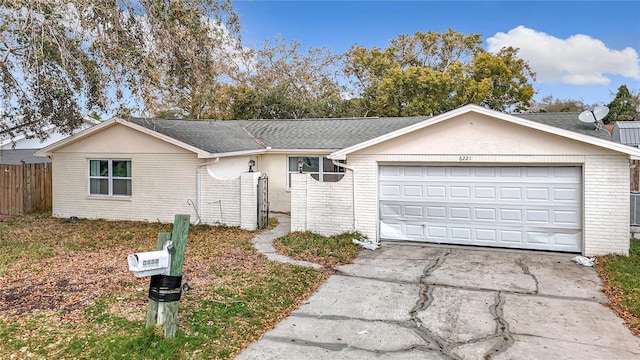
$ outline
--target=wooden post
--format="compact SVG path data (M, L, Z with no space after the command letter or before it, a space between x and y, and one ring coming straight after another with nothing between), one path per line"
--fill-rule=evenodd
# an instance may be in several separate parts
M175 215L172 233L159 233L157 241L156 250L162 250L166 242L171 240L175 251L171 256L169 267L169 276L181 276L190 222L190 215ZM164 302L159 302L153 299L149 299L146 323L146 327L150 327L160 323L163 326L165 338L171 338L175 337L177 326L177 319L178 301Z
M186 248L187 237L188 235L190 223L190 215L175 215L171 238L175 252L171 257L170 266L170 276L181 276ZM164 303L164 321L163 323L165 338L171 338L175 337L177 326L177 321L178 301Z
M151 299L149 299L147 315L146 322L146 328L151 327L157 325L158 305L158 301ZM162 233L159 233L158 236L156 250L162 250L165 242L171 240L171 233L166 232Z

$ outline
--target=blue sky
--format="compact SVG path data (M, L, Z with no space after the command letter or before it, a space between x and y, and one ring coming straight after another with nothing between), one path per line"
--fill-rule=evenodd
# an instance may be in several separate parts
M534 86L538 92L536 100L551 94L555 98L581 100L588 104L607 104L620 85L625 84L633 91L640 91L640 0L630 1L301 1L258 1L236 0L234 4L243 28L242 34L245 44L251 47L261 44L264 39L280 36L287 40L297 40L305 47L326 47L336 54L344 53L354 44L369 47L385 47L396 35L430 31L441 32L449 28L462 33L479 33L483 35L485 50L494 51L508 45L520 48L520 56L528 61L538 76Z

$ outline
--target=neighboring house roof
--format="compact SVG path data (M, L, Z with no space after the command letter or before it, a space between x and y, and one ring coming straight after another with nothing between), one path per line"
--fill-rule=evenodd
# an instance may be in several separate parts
M579 121L576 113L543 113L510 115L473 105L468 105L435 117L395 117L345 118L265 120L233 120L229 121L132 118L127 120L115 118L37 152L39 156L49 155L57 149L116 124L121 124L163 140L198 154L202 158L219 157L282 151L334 152L343 155L356 148L400 134L420 128L466 112L472 111L574 139L587 142L598 140L596 145L601 146L606 143L614 144L606 131L595 131L591 125Z
M48 138L42 140L36 137L30 132L20 132L19 127L13 126L10 131L19 131L14 137L10 137L7 131L0 133L0 164L11 164L13 165L50 162L49 159L34 155L37 150L51 145L70 135L58 132L55 126L51 124L41 129L48 133ZM84 117L83 122L76 132L90 127L100 123L100 121L89 117Z
M9 130L18 132L13 138L8 136L8 132L0 132L0 148L8 145L12 145L19 142L24 140L28 140L33 137L33 133L29 132L19 132L19 126L14 126ZM100 123L102 121L86 116L83 119L83 124L79 128L79 130L82 130L92 126ZM57 133L55 125L50 124L45 126L42 130L52 135ZM39 147L44 147L54 143L46 138L44 141L40 141L42 145Z
M0 164L19 165L24 163L28 164L35 163L39 163L50 162L49 158L35 157L34 152L38 149L0 149Z
M640 121L619 121L614 124L612 133L612 137L614 141L627 145L638 147L640 147Z

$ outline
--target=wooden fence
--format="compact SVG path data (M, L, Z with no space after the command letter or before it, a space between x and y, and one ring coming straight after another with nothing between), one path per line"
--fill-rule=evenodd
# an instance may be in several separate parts
M40 211L51 211L52 203L52 167L50 163L39 163L35 164L11 165L0 164L0 214L20 215Z
M640 191L640 160L631 160L630 179L630 190L635 192Z

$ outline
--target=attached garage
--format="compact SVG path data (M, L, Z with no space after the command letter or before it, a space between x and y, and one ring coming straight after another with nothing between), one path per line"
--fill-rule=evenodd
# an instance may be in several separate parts
M612 253L629 254L629 160L640 158L640 150L611 141L608 135L572 117L555 118L547 123L486 109L475 105L468 105L329 154L331 160L345 160L354 178L353 194L334 194L332 199L353 199L353 228L375 241L404 241L569 252L590 256ZM315 230L301 221L296 229ZM299 196L308 199L314 194L309 191ZM296 220L292 209L292 222Z
M582 252L582 168L576 166L453 166L380 165L379 170L379 231L381 240L407 240L425 242L545 250Z

